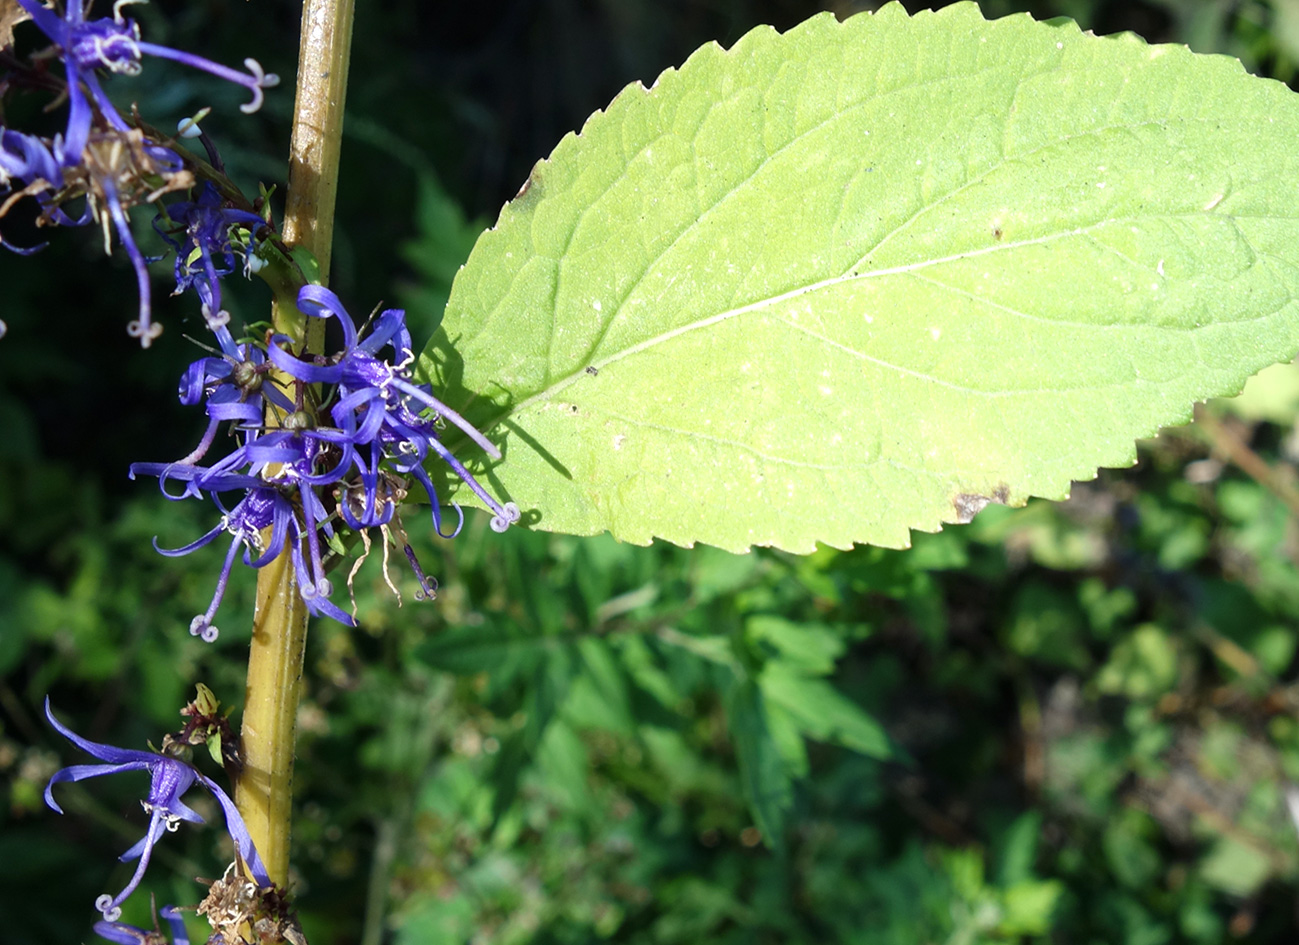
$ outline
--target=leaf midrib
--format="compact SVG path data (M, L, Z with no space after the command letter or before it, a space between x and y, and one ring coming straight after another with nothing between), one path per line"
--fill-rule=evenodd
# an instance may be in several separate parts
M582 363L580 368L533 395L513 405L490 422L488 430L535 404L547 401L566 388L587 376L588 366L598 370L686 334L777 305L800 296L838 285L882 277L911 274L930 267L1090 234L1093 230L1113 224L1120 218L1106 218L1088 226L940 257L925 259L902 265L857 273L849 272L681 325L643 340L601 360ZM814 335L817 339L853 355L897 372L929 381L952 389L988 397L1023 393L981 391L969 388L884 361L815 333L805 327L786 322L789 327ZM1136 327L1127 325L1089 325L1085 327L1101 330ZM1006 311L1032 317L986 299L980 300ZM963 291L933 280L929 280L957 294ZM1195 329L1179 327L1171 330L1186 332ZM1139 326L1153 329L1160 326Z

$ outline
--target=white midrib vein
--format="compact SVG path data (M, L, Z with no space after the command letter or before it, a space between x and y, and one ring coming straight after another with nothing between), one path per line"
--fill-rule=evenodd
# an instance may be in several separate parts
M851 269L845 273L684 324L641 341L603 359L583 366L581 370L561 379L545 389L513 405L508 413L497 419L493 426L539 402L548 402L564 389L586 376L586 367L600 369L691 332L707 328L750 313L759 312L811 293L858 281L912 273L930 267L1035 245L1042 245L1056 240L1084 235L1110 221L1102 221L1085 227L1049 234L1031 239L1005 243L961 253L913 262L907 264L855 273ZM907 374L917 373L879 360L854 350L857 356Z

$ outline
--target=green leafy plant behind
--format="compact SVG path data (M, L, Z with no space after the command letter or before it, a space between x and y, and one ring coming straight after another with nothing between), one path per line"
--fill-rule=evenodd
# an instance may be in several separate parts
M426 368L452 390L448 398L503 445L496 483L545 529L647 542L655 536L737 550L760 544L807 552L817 543L907 545L910 531L966 521L987 504L1065 497L1071 480L1135 460L1133 439L1188 419L1193 401L1238 390L1249 375L1299 349L1299 101L1280 83L1247 76L1237 61L1122 37L1085 36L1071 21L984 20L973 3L909 17L898 4L839 23L827 13L782 35L760 27L728 50L708 45L648 89L633 84L544 160L478 244L456 280L442 328L427 352Z

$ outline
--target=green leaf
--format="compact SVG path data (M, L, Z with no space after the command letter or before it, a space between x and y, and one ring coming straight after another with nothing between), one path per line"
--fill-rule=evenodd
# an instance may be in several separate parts
M751 644L763 651L765 655L802 674L820 676L828 675L834 671L835 662L846 648L841 634L826 626L812 623L797 623L775 615L759 614L751 617L745 622L745 636Z
M1137 701L1154 699L1176 686L1179 680L1178 648L1174 640L1157 625L1143 624L1115 646L1108 661L1095 676L1095 685L1101 693L1120 694Z
M735 745L739 764L742 789L757 826L768 845L779 848L783 841L785 818L792 803L792 785L790 775L770 731L762 692L752 679L746 677L736 681L730 690L727 703L728 722Z
M727 51L710 44L646 89L633 84L539 164L468 258L424 364L449 401L486 430L505 452L487 480L546 530L743 549L756 544L808 552L817 543L907 545L910 531L967 521L989 502L1021 504L1033 495L1063 499L1071 481L1135 461L1134 439L1189 419L1193 401L1238 390L1250 374L1299 350L1299 100L1278 82L1249 77L1235 60L1149 44L1130 34L1098 39L1068 22L1037 23L1022 15L987 23L972 2L909 17L899 4L839 22L826 13L782 34L760 27Z
M1024 880L1007 889L1004 895L1004 905L1005 913L997 928L1003 935L1015 937L1045 935L1050 931L1052 914L1065 888L1064 884L1057 880Z
M222 747L222 738L220 732L215 732L206 739L205 744L210 756L217 765L224 767L225 762Z
M834 742L874 758L887 759L894 755L887 735L879 723L825 680L799 675L782 663L768 663L758 680L763 696L770 702L780 706L794 717L805 734L817 740Z
M484 672L500 676L508 681L531 671L556 649L572 644L569 638L540 635L525 635L515 630L496 627L455 628L431 637L417 648L415 656L428 665L445 671L463 675Z
M1272 873L1271 865L1265 853L1234 838L1220 837L1200 865L1200 876L1209 884L1234 896L1245 898L1254 895Z
M1042 828L1043 814L1035 809L1019 815L1006 829L1000 838L1000 848L997 860L997 886L1010 887L1032 880Z
M576 647L576 654L580 662L581 672L576 682L590 684L594 697L593 701L599 712L598 726L610 731L628 734L634 733L635 725L628 682L624 671L606 640L593 637L586 637L579 640Z

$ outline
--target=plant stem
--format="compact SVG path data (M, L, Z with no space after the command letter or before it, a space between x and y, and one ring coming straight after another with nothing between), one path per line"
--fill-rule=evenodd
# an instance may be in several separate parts
M291 827L291 787L295 742L295 728L308 614L300 596L288 546L282 556L260 568L242 728L244 770L236 785L236 802L273 882L287 886ZM322 283L327 280L353 16L353 0L308 0L304 3L283 238L288 246L305 248L317 258ZM306 335L308 351L320 353L323 345L323 322L314 319L311 327L289 299L277 298L271 313L276 330L300 340Z

